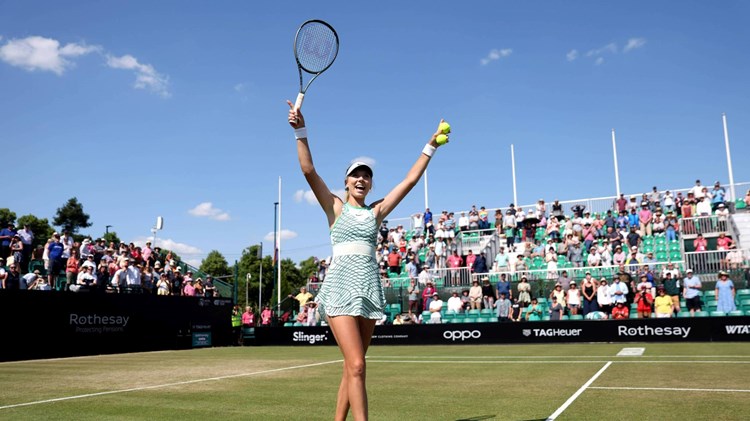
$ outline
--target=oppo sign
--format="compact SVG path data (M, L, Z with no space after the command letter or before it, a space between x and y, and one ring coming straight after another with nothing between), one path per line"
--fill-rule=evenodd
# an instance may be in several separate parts
M457 330L453 331L446 331L443 333L443 337L452 341L458 340L463 341L471 339L477 339L481 337L481 332L477 330Z

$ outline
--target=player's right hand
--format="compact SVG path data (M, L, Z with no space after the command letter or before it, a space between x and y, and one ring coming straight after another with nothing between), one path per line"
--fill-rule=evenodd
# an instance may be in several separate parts
M288 116L288 121L291 126L295 129L305 127L305 123L304 118L301 112L301 109L295 109L294 105L291 101L287 100L287 102L290 108Z

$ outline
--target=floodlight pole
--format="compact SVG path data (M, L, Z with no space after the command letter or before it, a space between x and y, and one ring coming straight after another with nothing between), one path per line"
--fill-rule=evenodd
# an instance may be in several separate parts
M733 172L729 142L727 123L726 114L722 113L723 124L725 144L728 171L731 197L731 200L736 200L735 191L735 187L734 183Z
M259 292L258 307L260 310L260 308L262 301L262 284L263 262L262 241L259 246L259 250L258 254L259 256Z
M611 131L614 162L615 179L616 185L616 197L619 198L621 192L620 187L619 174L618 163L616 143L615 132L614 127Z

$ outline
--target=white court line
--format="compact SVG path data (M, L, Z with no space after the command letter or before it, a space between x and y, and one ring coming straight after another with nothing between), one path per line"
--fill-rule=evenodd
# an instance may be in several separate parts
M750 390L744 389L715 389L693 388L668 388L646 387L590 387L589 389L616 390L638 390L661 391L688 391L711 392L733 392L750 393Z
M632 358L633 356L592 355L577 356L569 355L550 355L528 356L512 356L508 355L488 356L467 356L453 355L451 356L433 356L430 358L451 359L503 359L501 358L514 359L555 358L604 358L609 359L619 357L628 358ZM750 355L643 355L644 358L682 358L686 357L693 358L741 358L750 359ZM371 355L366 358L378 358L382 359L393 358L414 358L414 355L400 355L378 356Z
M388 363L431 364L439 363L458 364L586 364L608 362L607 360L573 360L569 361L553 360L531 360L527 361L511 360L475 360L471 361L451 360L378 360L379 357L372 357L367 359L367 363ZM750 361L722 361L700 360L670 361L648 360L626 360L622 361L618 360L612 361L609 362L629 364L631 363L638 364L644 363L665 364L706 363L707 364L750 364Z
M148 386L117 390L80 395L36 401L10 405L0 406L0 410L47 403L78 399L106 395L139 391L175 386L234 378L265 374L290 370L324 365L343 362L343 359L329 361L288 367L285 367L254 372L237 374L177 382Z
M560 415L576 400L579 395L585 391L587 387L597 379L612 363L612 361L609 361L580 388L560 407L551 415L547 419L547 421L553 421Z

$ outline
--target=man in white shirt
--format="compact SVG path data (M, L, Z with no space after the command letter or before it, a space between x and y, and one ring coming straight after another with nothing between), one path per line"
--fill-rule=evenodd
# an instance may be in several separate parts
M433 295L433 298L429 305L430 317L430 324L441 324L441 313L443 302L439 297L439 295L436 291Z
M447 307L448 311L453 311L457 313L461 312L463 305L462 307L462 302L457 291L453 291L451 298L448 299L447 303Z
M710 201L706 197L697 198L698 201L696 205L696 212L697 216L710 216L712 212Z
M24 265L22 266L27 266L27 264L32 259L30 259L32 251L32 244L34 239L34 235L31 229L25 224L22 229L18 230L17 234L21 239L23 246L23 259Z
M467 231L469 228L469 218L467 217L465 212L462 212L460 218L459 216L458 222L459 230L462 231Z
M612 304L616 304L621 302L625 304L627 300L628 288L626 284L621 281L619 276L615 276L613 284L610 287L610 294L609 294L612 298Z
M703 187L699 178L696 182L695 186L692 187L688 192L689 195L691 192L696 199L705 197L704 196L703 190L702 192Z

